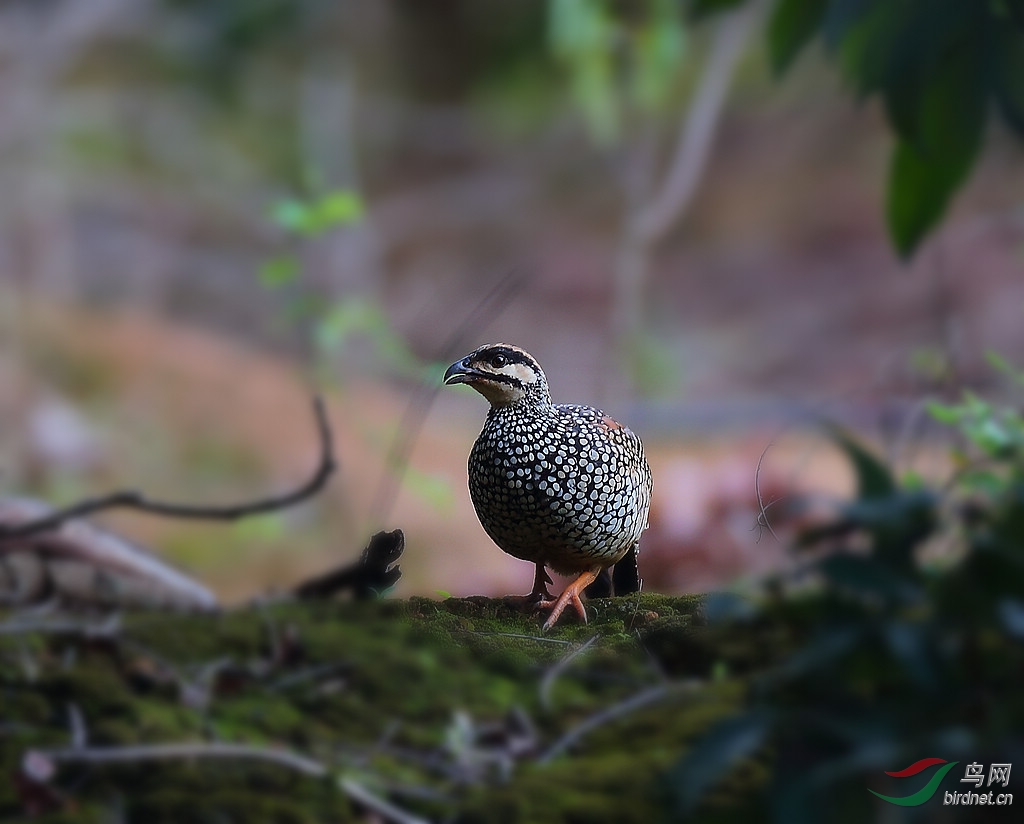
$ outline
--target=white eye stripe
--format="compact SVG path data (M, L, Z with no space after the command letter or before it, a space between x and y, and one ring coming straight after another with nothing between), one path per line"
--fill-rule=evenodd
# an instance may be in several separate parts
M496 371L517 379L524 384L535 383L538 379L536 372L524 364L516 363L512 363Z

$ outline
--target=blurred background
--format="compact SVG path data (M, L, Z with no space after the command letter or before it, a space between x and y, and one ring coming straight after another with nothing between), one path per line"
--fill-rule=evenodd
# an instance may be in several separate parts
M922 423L920 400L978 386L999 395L984 354L1024 352L1021 148L1001 125L989 128L983 156L940 227L907 262L894 252L885 224L885 182L893 140L880 104L858 99L816 43L780 77L772 71L764 39L765 2L699 22L685 16L678 2L414 0L5 0L0 6L0 466L3 491L61 503L122 486L170 499L224 504L296 485L314 468L317 448L309 397L319 389L327 394L342 468L325 495L295 510L223 527L118 514L107 521L236 601L295 582L355 556L374 529L401 527L408 537L402 593L500 594L528 591L532 570L498 552L479 527L467 495L465 463L487 405L468 388L437 390L445 365L481 343L502 340L524 346L544 365L555 400L600 405L645 438L655 476L655 499L640 568L650 589L678 592L730 585L786 561L780 543L759 531L755 471L764 501L782 501L806 489L841 495L852 485L843 461L813 427L822 415L863 431L904 470L936 475L945 469Z

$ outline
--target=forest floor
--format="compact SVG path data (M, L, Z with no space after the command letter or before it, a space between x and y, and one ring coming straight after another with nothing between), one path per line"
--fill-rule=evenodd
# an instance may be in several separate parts
M0 820L32 814L38 822L133 822L321 822L325 821L594 822L650 822L665 810L673 795L673 769L693 739L742 700L745 682L701 641L702 599L644 594L588 602L589 624L567 615L552 632L541 634L537 615L524 614L507 599L465 598L263 604L211 615L130 614L115 621L56 623L53 616L12 616L0 627ZM744 788L756 787L763 770L753 762L742 765L705 803L716 819L738 816ZM159 748L187 744L185 751Z

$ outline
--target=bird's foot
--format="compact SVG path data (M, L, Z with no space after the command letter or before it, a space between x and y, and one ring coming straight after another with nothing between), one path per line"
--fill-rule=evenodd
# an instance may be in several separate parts
M584 624L588 622L585 608L580 598L581 592L596 579L601 571L601 567L595 567L582 573L571 583L565 589L556 600L543 600L539 603L540 608L552 610L543 627L546 632L555 624L566 607L570 604L574 607Z

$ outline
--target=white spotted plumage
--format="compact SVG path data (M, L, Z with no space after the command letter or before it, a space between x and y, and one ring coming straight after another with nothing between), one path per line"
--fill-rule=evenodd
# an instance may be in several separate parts
M493 344L477 350L451 367L445 381L469 383L491 401L491 410L469 457L469 489L476 512L486 533L507 553L568 575L615 563L637 544L647 523L653 481L641 441L633 432L593 407L551 403L546 378L536 361L526 351L504 344Z

